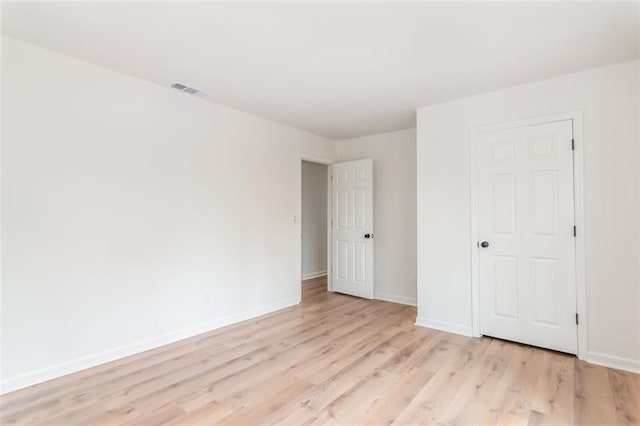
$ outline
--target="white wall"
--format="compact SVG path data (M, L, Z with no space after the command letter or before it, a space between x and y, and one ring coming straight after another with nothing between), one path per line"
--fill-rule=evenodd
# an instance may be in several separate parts
M639 189L639 63L635 61L560 77L425 108L418 110L417 178L418 194L418 315L422 321L461 332L470 332L471 322L470 220L469 187L469 134L472 127L565 112L582 111L584 123L584 168L586 229L582 230L586 239L586 269L588 316L588 348L590 360L629 369L640 369Z
M331 141L11 39L2 38L2 179L3 189L2 370L3 392L296 303L300 284L297 279L297 224L292 220L298 209L298 152L333 159L335 147Z
M302 278L306 279L326 275L327 269L327 165L303 161L302 168Z
M415 128L355 139L345 140L337 142L338 161L345 161L372 158L374 170L374 188L375 298L414 305L416 301L416 135Z

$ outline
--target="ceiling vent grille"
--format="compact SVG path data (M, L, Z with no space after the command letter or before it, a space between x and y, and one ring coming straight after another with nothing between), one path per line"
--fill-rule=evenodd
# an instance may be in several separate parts
M179 83L174 83L170 86L175 89L189 94L194 95L201 97L204 97L208 95L204 92L198 89Z

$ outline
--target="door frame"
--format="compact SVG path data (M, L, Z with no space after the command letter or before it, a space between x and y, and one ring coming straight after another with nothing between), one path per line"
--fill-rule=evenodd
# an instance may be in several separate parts
M327 166L327 291L332 291L331 242L331 216L332 208L331 186L332 166L334 160L300 152L297 157L298 178L297 215L295 220L297 232L297 299L300 304L302 300L302 162L307 161Z
M587 310L586 277L585 233L584 206L584 167L583 158L584 152L582 111L570 112L519 120L490 125L475 127L470 130L470 206L471 226L470 230L471 246L471 252L472 336L481 337L480 324L480 293L479 270L479 250L476 244L479 240L478 225L478 193L477 142L480 133L544 124L553 122L571 120L572 124L575 147L573 154L574 170L574 213L577 232L575 239L576 303L576 309L579 316L579 323L577 327L577 357L583 360L587 358L588 319Z

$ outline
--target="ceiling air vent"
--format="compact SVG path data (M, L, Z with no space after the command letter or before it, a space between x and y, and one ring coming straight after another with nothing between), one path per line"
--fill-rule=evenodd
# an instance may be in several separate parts
M175 89L189 94L194 95L201 97L207 96L207 94L195 88L179 83L174 83L170 86Z

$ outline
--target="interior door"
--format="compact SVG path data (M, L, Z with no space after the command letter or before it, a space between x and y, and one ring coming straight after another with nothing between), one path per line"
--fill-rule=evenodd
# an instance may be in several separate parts
M360 160L333 164L332 169L332 285L333 291L339 292L369 299L373 299L374 289L373 256L374 251L373 206L373 163L371 159Z
M573 157L573 133L571 120L567 120L480 134L477 140L478 206L480 307L481 333L487 335L575 354L577 349Z

